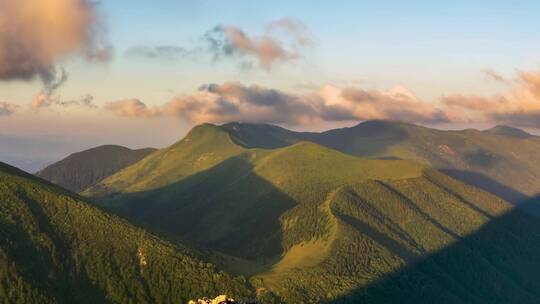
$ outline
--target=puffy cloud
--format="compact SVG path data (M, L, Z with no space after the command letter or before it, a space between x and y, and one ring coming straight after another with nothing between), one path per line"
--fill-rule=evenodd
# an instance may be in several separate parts
M459 120L467 122L488 122L510 124L514 126L540 128L540 71L528 71L519 73L517 81L509 91L493 96L488 97L469 95L456 95L444 96L442 99L443 104L447 107L446 111L453 114L454 120Z
M540 128L540 72L520 72L518 80L508 92L489 97L481 96L454 95L444 96L439 100L431 102L420 98L407 88L397 87L387 90L367 90L358 86L341 87L326 85L310 93L295 94L254 85L246 85L239 83L210 84L201 86L197 92L176 97L163 105L150 108L138 100L130 100L106 105L107 109L126 117L154 117L162 115L176 116L190 123L241 121L249 122L295 124L299 125L327 121L353 121L375 119L395 120L416 123L503 123L523 127Z
M287 18L283 18L270 23L266 28L265 33L259 36L251 36L239 27L230 25L223 25L217 26L205 34L204 39L210 45L210 49L216 59L227 57L236 56L244 60L242 66L249 66L254 58L256 64L268 70L274 63L289 61L302 57L300 49L311 44L306 28L301 22ZM283 37L279 35L281 33Z
M96 11L96 3L89 0L1 0L0 5L0 80L28 79L38 76L47 84L54 75L54 66L57 61L71 54L79 52L87 58L103 60L107 58L110 50L106 42L100 35L102 31Z
M202 86L197 93L175 98L164 106L165 113L177 115L187 121L196 123L209 122L245 121L250 122L285 123L299 124L309 122L317 116L314 106L302 97L288 94L278 90L264 88L257 86L246 86L239 83L226 83L221 85L211 84Z
M104 109L105 109L123 117L131 117L129 118L143 117L147 118L159 116L161 115L161 110L156 107L149 107L141 101L137 99L133 98L134 99L128 99L108 102L104 105Z
M420 122L444 122L448 120L442 111L438 110L431 104L420 100L411 92L403 88L397 88L387 91L369 91L351 87L344 89L332 86L325 86L318 91L307 94L294 94L253 85L248 86L240 83L231 82L222 84L210 84L201 86L197 92L193 94L175 97L170 102L149 111L147 106L139 101L132 101L129 107L139 109L129 111L129 115L119 112L117 107L106 106L106 108L123 116L136 117L153 117L161 115L177 116L188 122L195 123L211 122L218 123L233 121L294 124L298 125L312 123L319 121L344 121L374 119L387 119Z
M340 117L347 118L344 114L349 112L349 118L357 120L382 119L407 121L425 123L435 123L448 122L449 119L441 109L438 109L434 103L424 101L420 99L411 91L403 87L397 87L385 91L369 90L353 87L349 87L342 89L330 86L327 86L322 89L321 94L326 102L326 108L334 107L332 112L323 111L322 114L327 120L335 120ZM329 116L333 114L337 117Z
M13 114L18 108L19 106L9 103L0 101L0 117L5 116L9 116Z

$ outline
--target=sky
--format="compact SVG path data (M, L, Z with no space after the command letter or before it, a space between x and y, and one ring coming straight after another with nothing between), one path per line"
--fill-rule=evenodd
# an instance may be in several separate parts
M0 136L29 141L63 142L49 158L59 157L70 149L78 150L101 144L116 143L134 148L147 146L164 147L180 139L193 125L204 122L221 123L233 120L260 123L272 123L299 130L322 130L333 127L350 126L367 119L392 119L444 128L488 127L498 124L507 124L537 132L540 126L540 1L262 1L82 0L0 0L0 50Z

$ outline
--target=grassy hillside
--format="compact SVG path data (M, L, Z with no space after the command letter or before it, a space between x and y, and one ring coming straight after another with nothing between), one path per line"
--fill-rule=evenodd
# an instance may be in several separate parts
M47 167L36 173L37 176L75 192L79 192L95 184L105 178L137 162L156 150L151 148L132 150L121 146L109 145L105 145L80 152L72 154L66 158Z
M246 282L240 278L234 278L198 258L198 253L180 245L174 246L161 240L115 216L110 215L73 196L68 192L16 169L0 163L0 273L0 302L7 303L185 303L189 299L225 293L242 298L250 295Z
M453 177L474 185L512 202L517 203L540 193L540 153L540 137L531 135L521 130L505 126L498 126L492 129L481 131L471 129L456 131L443 131L404 123L384 121L368 121L350 128L337 129L319 133L294 132L274 126L233 123L221 126L230 133L235 142L249 148L272 148L283 147L301 141L311 141L352 155L380 159L403 159L415 161L439 168Z
M99 198L101 203L123 214L141 221L158 230L182 236L202 245L231 254L248 258L271 258L300 240L321 234L327 229L326 217L316 206L335 188L347 183L372 178L399 178L420 176L422 170L421 166L405 161L379 161L356 158L312 143L304 142L276 150L246 149L235 144L226 132L215 126L205 125L196 128L181 142L157 153L105 180L84 193ZM286 212L305 214L297 220L297 231L288 233L285 237L281 234L280 218Z
M437 172L426 171L422 177L395 181L369 181L341 188L327 200L327 210L334 227L327 236L298 244L294 249L285 253L281 261L265 272L254 277L254 281L273 290L292 303L307 302L356 303L535 303L540 300L539 285L535 277L540 267L535 257L540 253L540 232L536 220L517 210L512 210L509 204L486 193L456 181ZM311 260L315 264L305 264Z
M379 160L356 157L311 142L279 143L280 130L262 126L263 131L272 130L271 139L265 148L258 148L239 133L231 134L234 124L226 127L203 125L195 128L181 141L108 178L83 194L92 196L101 204L123 215L140 221L158 232L183 238L210 249L208 253L216 264L233 272L249 276L256 287L273 291L289 303L312 303L329 302L346 303L415 302L535 303L540 300L535 276L540 269L534 258L540 253L540 235L536 220L512 208L510 204L497 197L457 181L420 163L391 159ZM390 124L381 129L376 125L366 133L395 138L395 125Z

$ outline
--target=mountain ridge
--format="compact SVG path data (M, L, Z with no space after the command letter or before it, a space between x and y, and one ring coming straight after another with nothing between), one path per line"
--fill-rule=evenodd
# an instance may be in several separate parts
M404 159L426 164L442 170L454 177L500 196L515 204L540 194L540 158L536 152L540 147L540 137L527 133L522 130L506 126L499 126L483 131L473 129L457 130L439 130L407 123L379 120L361 122L353 127L335 129L322 132L296 132L282 128L238 123L223 125L233 138L247 147L258 147L256 140L250 142L250 138L268 138L268 129L277 130L271 133L273 146L264 148L283 147L299 141L311 141L351 155L380 159ZM501 187L484 181L489 179L506 187ZM250 132L250 136L241 136Z
M133 150L119 145L104 145L71 154L65 158L37 172L36 175L42 178L59 185L74 192L79 192L126 167L135 163L157 150L153 148L146 148Z
M254 286L270 290L289 302L344 302L380 298L378 288L370 288L385 277L422 263L441 252L460 247L461 240L472 238L485 225L514 211L513 206L500 198L454 179L420 162L393 158L386 159L358 157L309 140L301 140L279 147L282 138L260 149L244 137L236 139L232 136L245 135L231 123L226 128L206 123L195 128L181 141L108 178L83 193L102 205L128 218L143 222L148 227L179 236L213 252L212 259L217 265L232 272L247 275ZM478 291L465 286L454 290L455 281L465 280L461 273L444 264L428 264L421 277L436 284L435 293L426 293L432 300L444 294L456 304L460 300L485 298L484 303L506 303L511 298L533 303L537 298L521 287L521 280L530 280L535 265L519 266L510 274L502 261L485 262L490 253L483 251L490 246L496 251L505 251L504 246L490 244L492 235L479 234L479 252L471 262L460 252L452 263L459 271L473 275L465 269L469 263L479 264L474 270L482 275L494 277L496 282L508 289L508 294L501 293L487 279L477 283ZM415 127L376 121L359 133L371 135L375 132L381 139L396 139L395 129ZM525 241L511 233L504 235L504 240L533 255L540 251L536 246L525 248ZM537 236L534 220L517 210L515 217ZM274 132L270 136L290 133L278 128L262 126L262 130ZM423 289L405 291L413 298ZM487 296L480 290L488 290L493 295ZM440 277L453 283L446 286ZM524 253L514 252L522 260ZM466 248L477 248L467 242ZM476 134L481 131L463 131ZM431 132L427 127L421 132Z

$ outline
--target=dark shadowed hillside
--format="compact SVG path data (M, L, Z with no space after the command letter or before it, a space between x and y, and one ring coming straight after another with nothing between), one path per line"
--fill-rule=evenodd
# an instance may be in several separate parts
M0 301L4 303L184 303L193 298L199 298L208 294L230 294L240 298L249 296L250 292L244 280L219 271L213 265L201 260L198 253L182 245L173 246L115 216L106 213L90 205L66 191L9 166L0 163L0 288Z
M151 148L132 150L121 146L111 145L105 145L80 152L72 154L64 159L51 165L36 173L37 176L75 192L79 192L93 185L103 179L140 160L156 150Z

